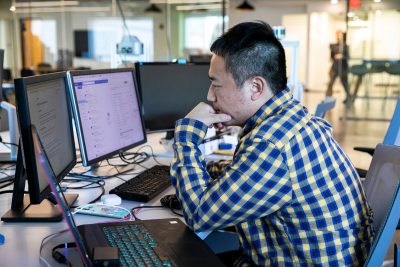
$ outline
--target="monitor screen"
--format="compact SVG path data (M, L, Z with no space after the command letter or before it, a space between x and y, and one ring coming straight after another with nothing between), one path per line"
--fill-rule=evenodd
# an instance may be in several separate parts
M165 63L160 62L146 63L139 62L135 65L142 102L142 110L146 128L150 131L171 130L175 128L175 121L186 116L199 102L206 102L210 81L208 75L209 63L191 63L187 64Z
M142 120L135 77L132 69L109 69L106 70L71 71L69 74L70 90L78 138L80 146L83 165L88 166L138 145L147 142Z
M57 179L61 181L76 164L76 153L75 149L72 125L72 117L69 103L66 76L66 72L15 79L15 88L17 108L17 113L21 138L21 150L23 154L24 165L28 181L31 203L36 204L40 203L51 191L48 185L47 179L41 169L37 169L31 132L30 129L31 125L35 126L48 156L51 165L55 173Z

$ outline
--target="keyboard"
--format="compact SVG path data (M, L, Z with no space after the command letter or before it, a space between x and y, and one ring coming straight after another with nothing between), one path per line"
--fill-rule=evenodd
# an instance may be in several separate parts
M118 248L119 254L120 266L124 267L133 266L155 266L172 267L173 265L166 255L160 248L148 230L142 224L136 224L134 225L106 226L102 228L105 237L110 246Z
M150 200L167 188L171 185L170 180L170 166L161 166L157 165L146 170L138 175L111 190L109 194L115 194L119 196L123 199L144 202L146 202Z

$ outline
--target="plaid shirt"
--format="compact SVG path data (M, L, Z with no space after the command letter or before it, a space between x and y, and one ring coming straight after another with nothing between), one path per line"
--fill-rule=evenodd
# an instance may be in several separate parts
M373 234L371 223L371 215L362 186L353 165L332 136L331 126L324 120L310 115L306 109L291 97L289 90L286 89L266 102L256 114L246 122L232 162L207 166L205 160L198 147L206 134L207 126L199 121L185 118L177 121L175 131L175 155L171 170L172 182L182 205L186 222L194 231L207 231L235 225L245 252L257 265L270 266L333 266L362 265L366 258L372 242Z

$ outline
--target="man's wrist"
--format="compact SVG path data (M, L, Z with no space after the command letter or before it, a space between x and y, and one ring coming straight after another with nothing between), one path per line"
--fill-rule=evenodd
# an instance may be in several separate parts
M176 121L175 132L175 142L185 143L187 142L191 142L200 145L202 142L206 134L208 127L206 124L198 120L193 119L189 118L184 118Z

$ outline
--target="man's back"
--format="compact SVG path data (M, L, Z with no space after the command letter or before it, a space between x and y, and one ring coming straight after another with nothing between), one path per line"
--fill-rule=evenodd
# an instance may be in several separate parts
M253 241L247 238L251 232L258 232L263 253L258 253L258 258L252 257L257 264L276 265L286 263L315 265L316 264L331 264L339 266L359 264L364 261L369 249L372 234L368 219L369 213L363 189L352 164L332 136L331 126L324 120L311 116L301 105L292 100L287 93L277 95L262 111L256 114L256 123L245 135L241 141L242 146L249 139L258 139L272 144L277 154L277 162L283 160L283 164L275 162L274 165L285 165L288 170L279 182L281 188L285 187L290 188L290 197L274 212L252 222L247 221L243 224L238 226L245 249L251 250Z

